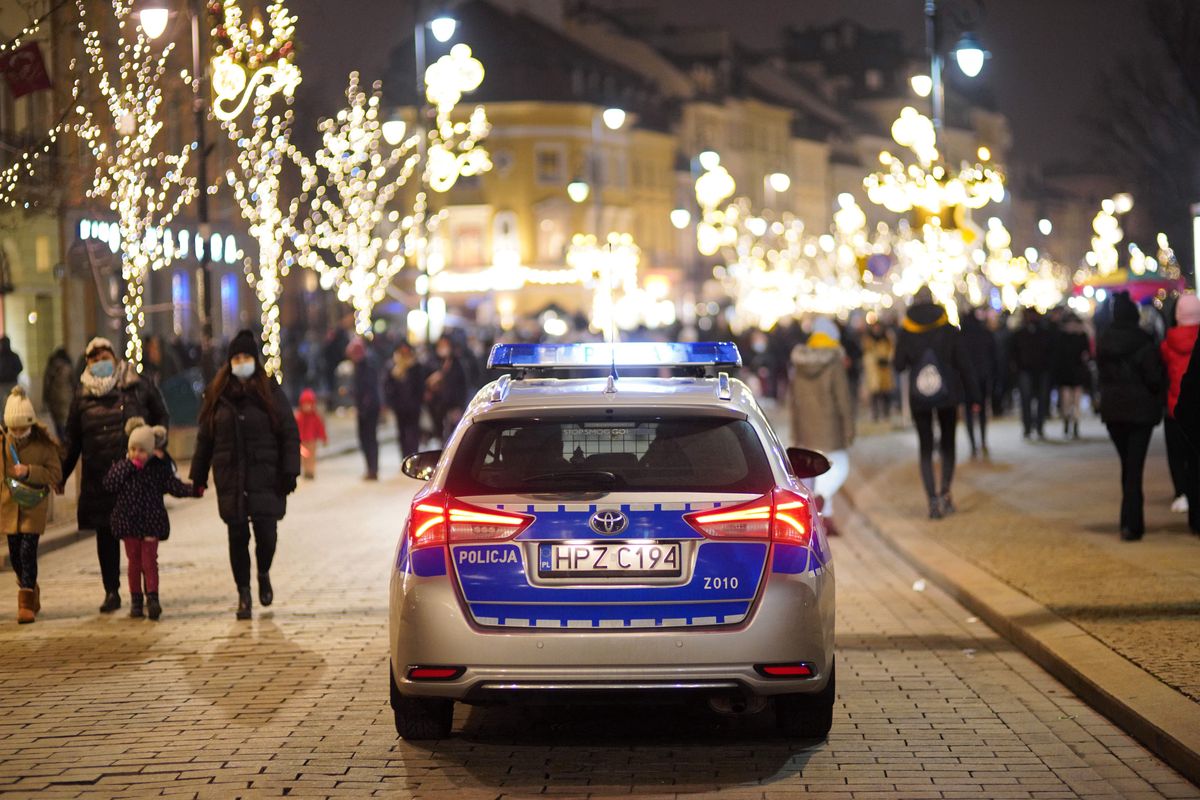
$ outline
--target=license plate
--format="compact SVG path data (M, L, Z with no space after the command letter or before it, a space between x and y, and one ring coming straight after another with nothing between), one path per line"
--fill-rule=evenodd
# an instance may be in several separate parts
M603 543L587 542L581 543L541 544L539 552L539 575L543 577L677 577L682 574L680 545L676 543L638 542Z

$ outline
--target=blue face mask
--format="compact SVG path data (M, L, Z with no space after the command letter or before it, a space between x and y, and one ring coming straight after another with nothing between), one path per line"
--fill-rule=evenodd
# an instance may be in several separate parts
M255 362L249 361L236 364L231 364L231 371L235 377L244 380L251 378L255 373L257 366Z
M115 371L115 363L110 360L106 359L90 364L88 368L91 375L97 378L107 378L112 376Z

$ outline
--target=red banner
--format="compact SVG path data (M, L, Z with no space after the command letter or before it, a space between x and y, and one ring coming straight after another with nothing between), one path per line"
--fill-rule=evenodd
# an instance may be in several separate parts
M0 56L0 70L3 74L14 98L19 98L36 91L51 89L52 84L37 42L30 42Z

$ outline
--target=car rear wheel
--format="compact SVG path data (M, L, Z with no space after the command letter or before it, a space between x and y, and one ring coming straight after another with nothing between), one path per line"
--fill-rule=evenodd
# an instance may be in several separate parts
M834 705L836 700L835 669L832 664L826 688L815 694L790 694L775 696L776 727L782 735L791 738L802 738L825 739L831 729Z
M449 737L452 727L454 701L447 698L432 698L405 696L400 693L389 664L389 674L391 694L391 704L394 714L394 724L399 737L409 740L443 739Z

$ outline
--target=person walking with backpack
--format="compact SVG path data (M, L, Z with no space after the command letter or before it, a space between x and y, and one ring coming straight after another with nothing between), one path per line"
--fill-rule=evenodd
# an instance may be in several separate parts
M975 384L959 330L950 324L945 309L934 302L931 290L926 285L917 291L903 321L897 343L895 362L897 371L907 371L909 404L918 436L920 473L927 497L930 519L939 519L955 510L951 495L951 490L956 461L956 433L958 406L965 401L976 405L980 402L974 393ZM941 436L938 447L941 458L940 482L935 480L933 460L935 419Z
M17 576L18 588L18 604L17 621L22 624L33 623L41 607L37 555L40 535L45 531L49 509L49 492L61 482L61 456L57 442L38 421L32 404L21 387L14 387L8 396L3 411L4 432L0 440L3 480L0 484L0 526L7 537L10 561Z
M1120 536L1125 541L1140 540L1144 534L1143 470L1154 427L1162 420L1166 379L1158 348L1153 337L1139 327L1139 310L1126 291L1112 296L1112 322L1098 339L1097 352L1102 419L1120 456L1122 495L1120 517Z
M299 435L294 413L280 385L264 372L256 335L243 329L230 342L227 360L205 390L190 473L191 482L201 491L206 487L211 466L220 516L227 526L231 567L238 593L237 620L251 619L252 609L249 543L253 529L260 604L270 607L274 594L269 574L277 546L277 525L286 513L287 496L294 492L301 469Z

